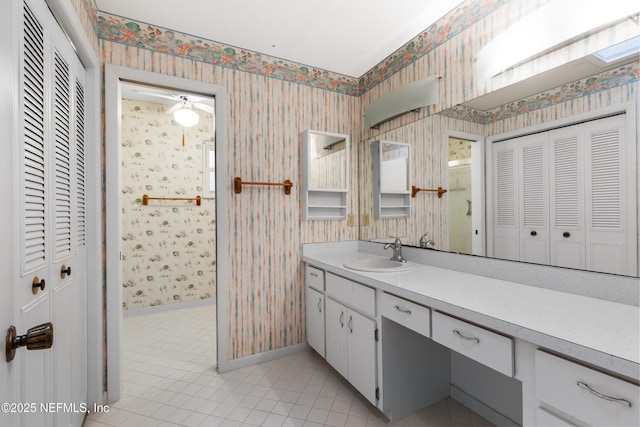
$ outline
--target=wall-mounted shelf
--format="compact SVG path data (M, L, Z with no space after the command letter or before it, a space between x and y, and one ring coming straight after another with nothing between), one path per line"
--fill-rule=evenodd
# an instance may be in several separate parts
M305 220L344 220L347 216L347 200L348 190L309 190L305 193L306 201L306 211Z
M349 145L350 139L348 135L338 134L306 129L303 133L302 150L302 207L304 220L346 220L348 212L349 176Z
M410 145L406 143L387 141L374 141L371 146L373 163L373 187L374 217L377 219L409 217L411 213Z

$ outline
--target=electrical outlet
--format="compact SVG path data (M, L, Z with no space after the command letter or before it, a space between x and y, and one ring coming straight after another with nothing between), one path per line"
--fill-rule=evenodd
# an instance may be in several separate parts
M355 221L354 214L348 214L347 221L347 226L351 227L355 226Z
M362 225L365 226L369 226L370 224L370 218L368 213L366 213L362 215Z

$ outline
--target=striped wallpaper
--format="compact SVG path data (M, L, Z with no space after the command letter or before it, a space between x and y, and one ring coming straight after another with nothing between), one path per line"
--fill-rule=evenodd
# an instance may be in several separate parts
M606 38L623 37L631 31L625 23L602 31L581 44L575 44L558 54L546 56L488 84L474 81L474 58L479 49L508 24L546 0L469 0L407 44L356 82L357 89L343 89L353 82L320 70L303 69L301 64L287 64L280 74L269 73L271 58L260 57L266 68L251 68L253 63L234 52L222 64L205 55L195 56L192 51L168 51L173 45L166 40L160 42L161 49L155 49L142 29L147 25L96 12L93 0L73 0L82 5L78 13L96 14L87 31L99 34L101 56L105 64L114 64L221 85L228 93L226 122L228 140L218 142L226 145L230 160L227 170L216 171L229 177L239 176L247 180L292 180L295 186L289 198L269 188L257 188L230 199L229 224L217 224L230 230L232 240L217 250L227 250L232 260L228 297L229 327L228 359L233 359L304 342L304 309L300 247L301 243L357 239L392 234L418 236L430 230L435 241L443 241L446 217L443 200L420 193L416 199L412 216L421 220L390 220L374 223L368 228L348 227L345 221L302 221L299 185L301 181L300 160L301 132L308 128L352 135L350 213L373 212L369 194L371 181L369 145L375 138L411 142L415 161L413 182L419 187L441 186L446 176L446 129L457 129L469 133L487 135L601 106L623 102L638 96L638 63L629 70L629 78L616 87L610 87L604 80L585 91L576 85L572 97L549 98L551 104L528 103L514 115L493 115L490 123L468 117L485 117L484 112L437 114L487 92L503 87L595 49ZM380 126L378 130L363 130L362 118L364 108L380 96L402 85L432 75L442 76L440 105L404 115Z

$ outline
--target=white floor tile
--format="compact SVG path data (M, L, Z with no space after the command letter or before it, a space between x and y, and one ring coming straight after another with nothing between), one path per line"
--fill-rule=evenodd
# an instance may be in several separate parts
M200 426L205 427L247 427L252 426L275 427L387 427L481 426L487 427L491 424L456 401L446 399L430 407L390 423L322 359L312 351L295 354L223 374L218 374L215 368L215 306L208 306L124 319L123 354L124 393L121 400L113 404L109 413L90 414L85 422L84 427L125 426L168 427Z

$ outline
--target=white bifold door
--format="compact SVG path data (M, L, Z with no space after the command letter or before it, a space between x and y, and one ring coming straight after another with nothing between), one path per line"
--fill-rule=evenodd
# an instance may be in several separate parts
M13 196L3 201L3 209L12 212L12 241L3 242L3 255L9 256L13 265L1 286L11 287L13 313L11 321L18 337L26 334L30 328L44 324L39 333L44 337L48 333L50 348L28 350L19 346L20 339L16 340L15 357L9 363L9 377L5 379L13 387L9 392L12 401L21 405L21 410L9 415L3 425L42 426L81 426L85 415L87 398L87 375L85 194L85 71L76 54L43 0L9 1L3 12L2 22L12 27L10 40L1 40L12 45L10 58L2 58L13 64L11 74L3 76L14 87L10 137L4 144L12 144L12 158L2 158L2 167L11 170L12 182L2 182L3 188L11 187ZM11 330L10 325L2 325L3 330ZM47 343L29 346L47 347Z
M492 169L493 191L494 257L626 275L638 275L636 208L637 200L635 146L625 133L625 115L618 115L499 142L494 144Z

